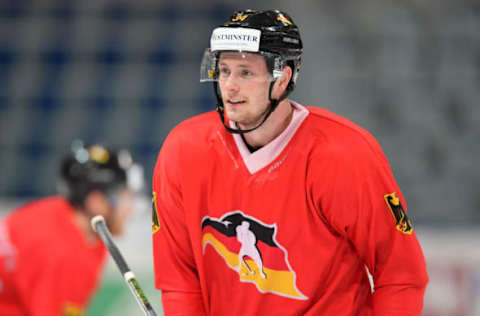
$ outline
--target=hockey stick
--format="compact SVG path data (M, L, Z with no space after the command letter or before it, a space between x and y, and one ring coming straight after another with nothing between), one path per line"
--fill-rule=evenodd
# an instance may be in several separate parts
M101 238L111 255L124 278L132 293L135 297L142 310L146 316L157 316L157 315L144 293L135 277L134 273L130 269L127 264L120 251L114 242L103 217L104 216L98 215L91 219L91 224L94 230Z

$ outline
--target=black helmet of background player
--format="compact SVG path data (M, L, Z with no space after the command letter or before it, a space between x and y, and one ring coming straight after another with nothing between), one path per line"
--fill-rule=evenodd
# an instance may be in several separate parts
M108 196L112 194L119 189L128 187L129 183L129 179L128 174L134 164L131 156L128 151L124 150L115 151L100 145L83 146L81 142L72 143L72 152L66 155L61 163L58 189L60 194L70 201L73 206L83 208L85 200L89 193L95 190L101 191Z
M210 48L205 51L201 65L200 76L200 82L212 81L214 85L214 90L217 100L217 110L226 129L233 133L245 133L260 127L281 101L287 97L294 89L301 64L301 56L303 48L299 30L289 15L284 12L277 10L258 11L254 10L236 11L223 25L214 29L210 41ZM263 120L258 126L248 130L232 129L225 123L223 102L218 87L218 61L221 53L225 51L235 51L261 54L265 58L270 74L271 81L269 90L270 108ZM278 99L272 99L271 93L275 81L280 77L285 66L289 66L292 70L292 76L284 94Z

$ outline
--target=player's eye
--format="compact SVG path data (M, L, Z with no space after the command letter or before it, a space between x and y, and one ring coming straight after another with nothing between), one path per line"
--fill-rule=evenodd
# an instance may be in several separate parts
M248 70L245 69L241 71L241 76L244 77L249 77L253 76L253 72L252 72Z
M228 68L224 67L220 67L219 70L219 75L223 78L228 77L230 74L230 70Z

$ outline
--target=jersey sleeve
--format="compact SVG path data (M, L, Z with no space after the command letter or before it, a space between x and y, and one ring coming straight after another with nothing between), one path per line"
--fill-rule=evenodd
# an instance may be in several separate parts
M334 230L350 242L372 275L374 283L373 306L375 316L389 315L394 316L420 316L423 304L423 297L428 279L424 257L411 223L406 214L405 202L401 192L393 177L390 167L377 142L373 139L369 142L362 139L350 148L334 148L327 153L319 154L312 162L314 195L321 214Z
M165 316L184 315L201 316L205 315L199 280L187 227L185 223L181 182L182 176L180 162L182 156L180 140L175 133L170 133L163 145L156 164L153 177L153 209L152 232L155 286L162 291L162 300Z

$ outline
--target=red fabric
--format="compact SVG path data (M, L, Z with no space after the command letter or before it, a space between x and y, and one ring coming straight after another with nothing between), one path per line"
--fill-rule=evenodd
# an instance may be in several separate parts
M1 221L0 237L0 248L13 250L0 253L0 279L2 283L0 290L0 315L19 316L68 316L68 310L72 316L76 312L84 311L99 281L106 253L106 249L100 241L87 241L86 237L74 223L74 211L66 201L58 197L52 197L35 201L13 212Z
M153 250L156 287L169 295L163 300L166 316L179 315L343 315L361 316L400 315L420 315L426 284L428 280L423 254L414 232L406 235L395 228L395 219L383 196L394 192L406 209L405 201L379 145L369 133L348 120L320 108L309 107L309 114L281 154L273 159L271 164L253 174L249 173L232 137L221 125L214 111L183 122L172 131L163 144L154 172L153 184L160 229L153 234ZM274 228L272 249L283 254L273 257L290 270L278 275L265 264L266 280L242 270L228 238L228 223L221 221L231 214L265 228ZM220 237L206 242L208 228L202 229L202 223L206 218L222 225ZM373 277L376 289L372 294L366 271L367 266ZM168 299L173 295L186 299ZM198 309L193 313L189 302Z
M203 304L201 296L195 293L181 292L172 292L164 291L162 294L162 302L164 309L163 308L164 315L175 316L207 316L204 312Z

